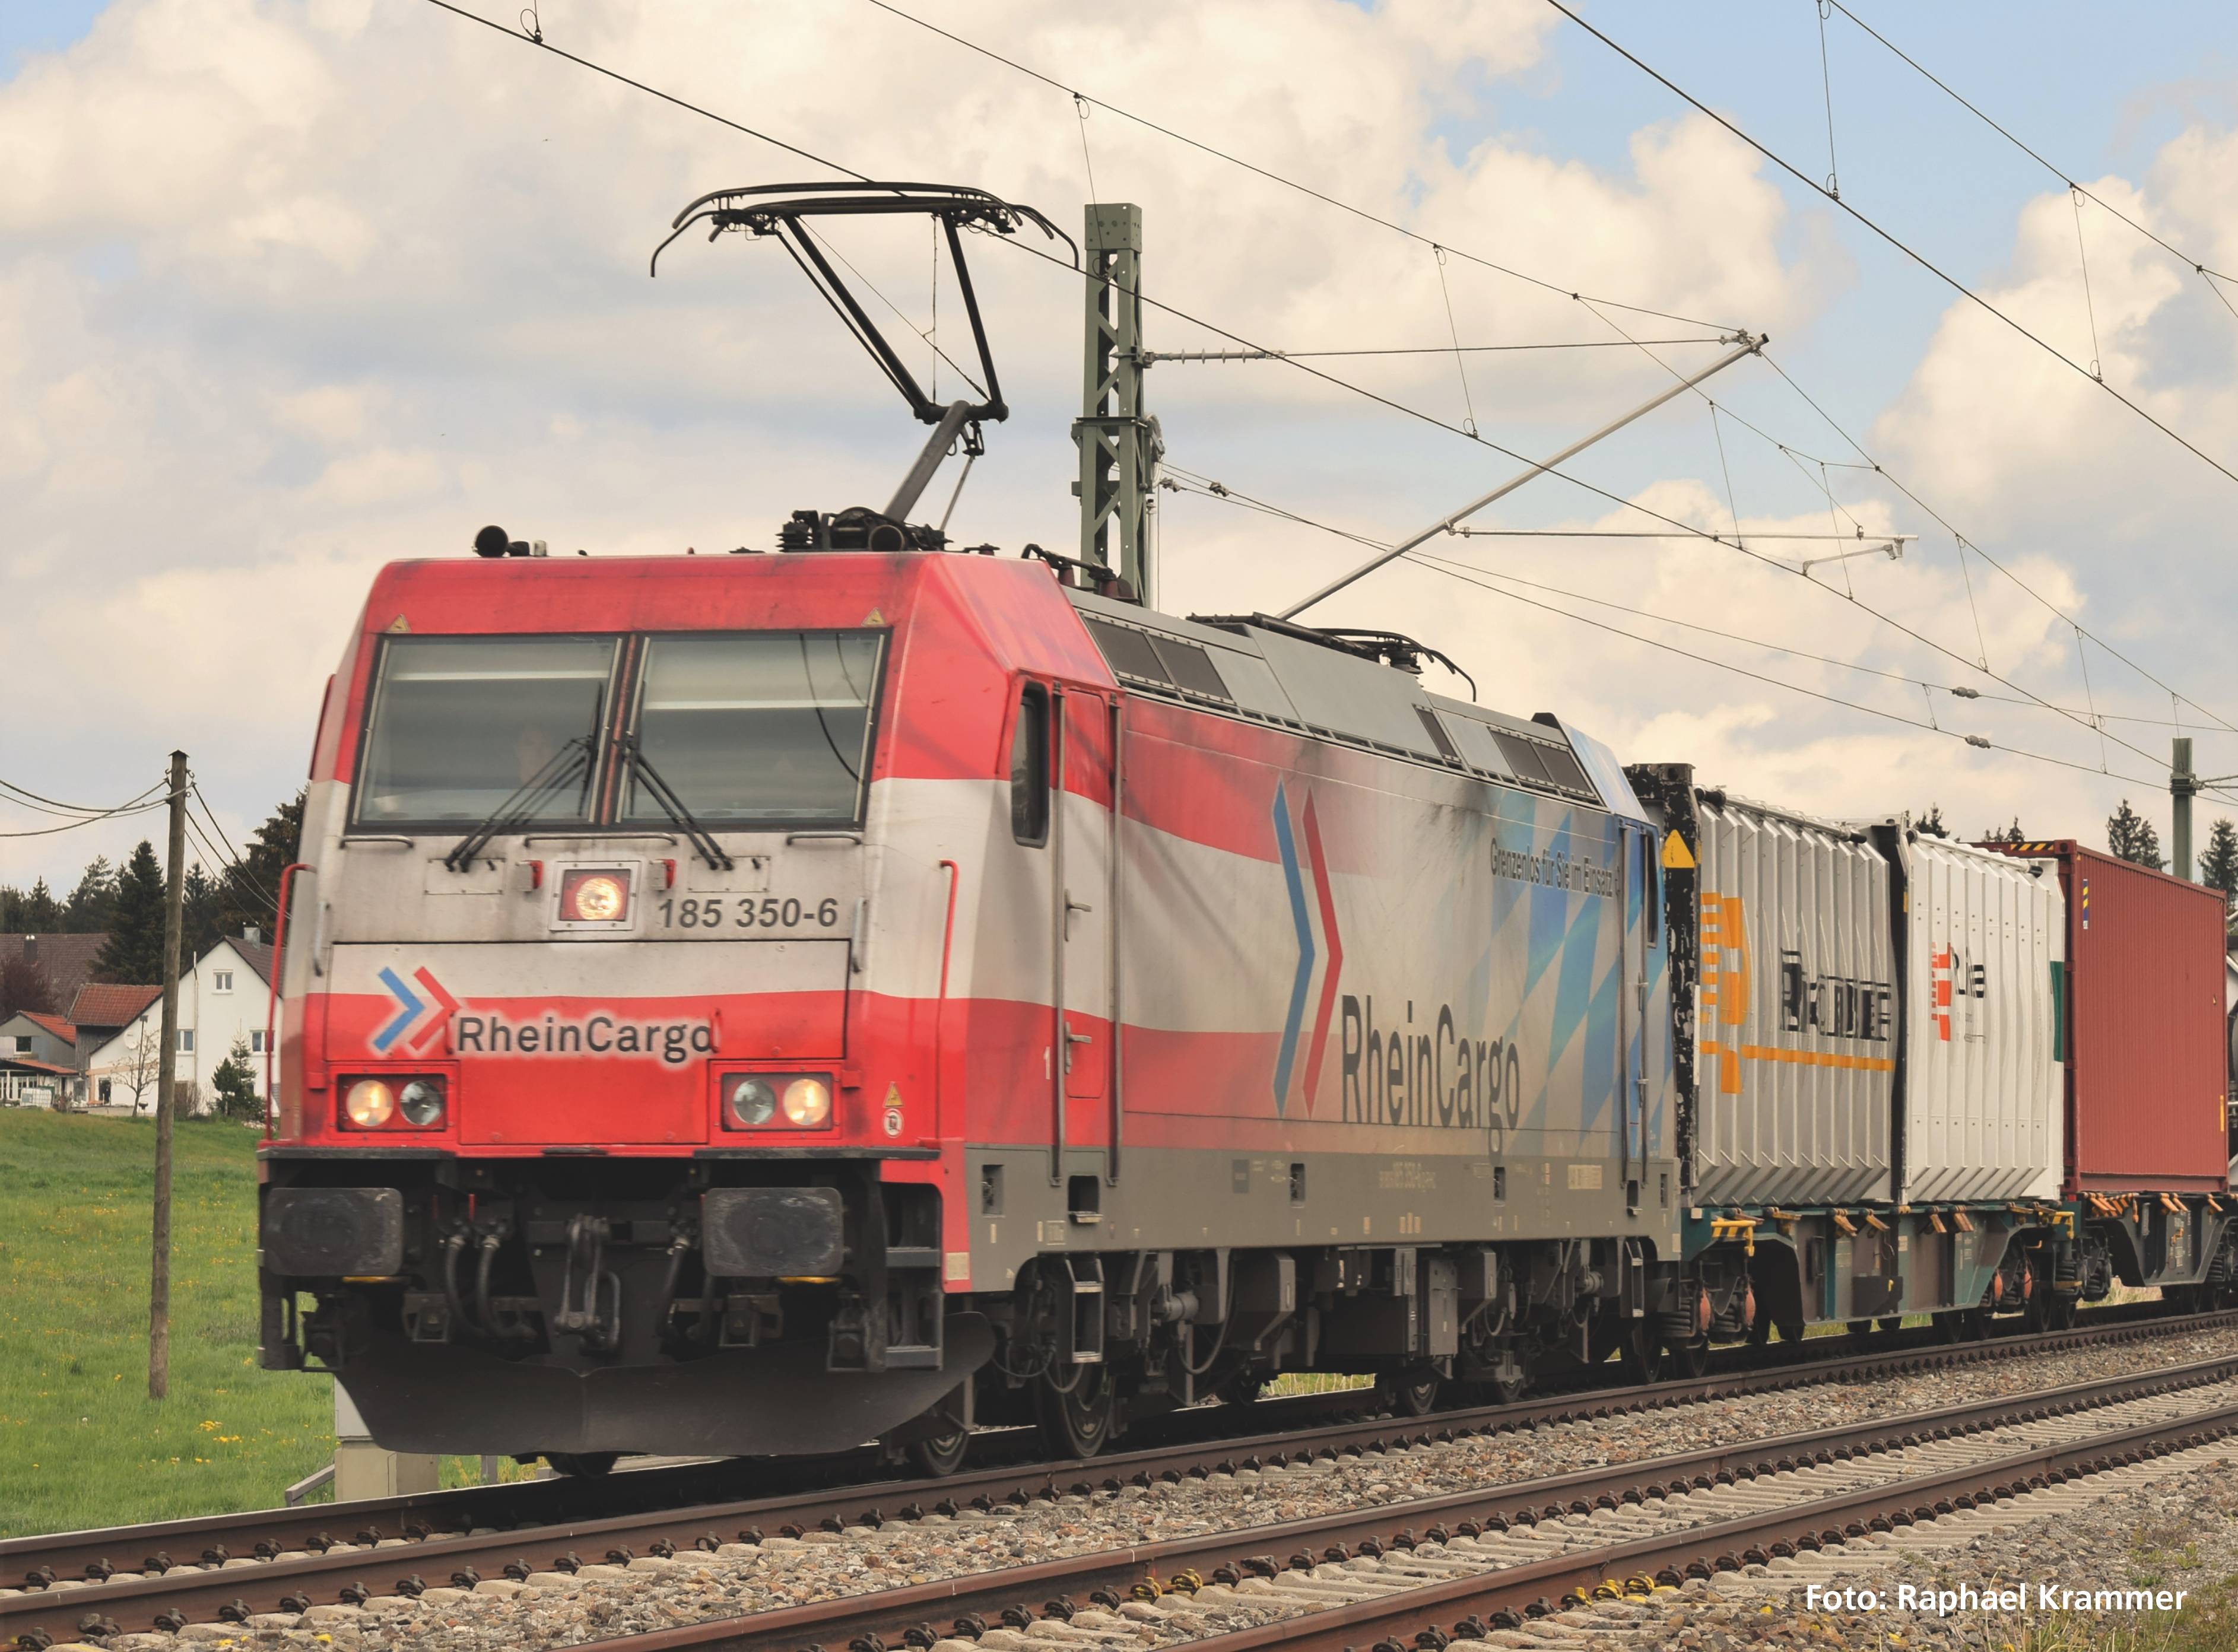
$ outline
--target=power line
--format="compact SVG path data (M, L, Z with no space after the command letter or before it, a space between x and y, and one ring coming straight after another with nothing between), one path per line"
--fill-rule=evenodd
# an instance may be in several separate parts
M2065 188L2089 199L2187 265L2209 281L2211 291L2216 280L2231 281L2238 279L2203 264L2083 185L2065 172L1882 34L1839 0L1825 0L1833 10L1838 10L1861 30L2061 182Z
M2136 785L2159 787L2161 777L2142 778L2000 743L1913 719L1876 707L1773 677L1715 657L1693 652L1658 638L1645 636L1493 586L1463 567L1420 552L1408 553L1407 560L1516 601L1653 647L1778 688L1975 746L2089 774L2096 774ZM1374 548L1389 548L1386 545L1367 536L1310 518L1184 472L1191 479L1206 485L1180 489L1258 512L1269 515ZM1745 638L1682 621L1665 621L1750 644L1923 686L1943 687L1890 673ZM1663 617L1537 585L1531 581L1513 580L1518 584L1662 621ZM2063 709L2033 698L2010 703L2064 713ZM2238 797L2218 791L2217 799L2238 806ZM1179 469L1169 462L1168 470ZM1512 578L1491 574L1492 578Z
M126 803L112 808L70 804L42 796L4 780L0 780L0 791L14 794L12 797L0 798L0 802L16 803L19 807L30 807L41 813L96 817L113 815L132 807L162 788L161 781Z
M1648 517L1652 519L1663 522L1683 533L1689 536L1704 539L1720 545L1725 545L1728 543L1719 537L1693 526L1638 502L1623 497L1607 489L1600 487L1580 478L1556 468L1539 466L1536 461L1523 454L1485 437L1474 431L1462 428L1421 409L1417 408L1348 380L1319 368L1312 367L1295 358L1278 355L1255 342L1239 334L1194 315L1174 306L1153 298L1138 288L1134 288L1131 294L1142 302L1185 321L1225 338L1235 343L1243 346L1255 351L1261 352L1275 359L1283 360L1301 371L1308 373L1330 385L1347 391L1395 411L1460 436L1513 459L1521 464L1531 466L1543 474L1553 476L1614 504L1626 510L1635 512ZM804 150L798 149L795 146L781 143L778 140L768 138L766 135L754 130L699 106L639 83L606 69L590 61L546 45L540 35L533 36L519 33L499 24L494 23L449 3L449 0L429 0L429 3L435 4L447 10L452 11L470 20L480 23L500 33L527 43L536 44L546 50L554 51L571 61L606 76L632 86L673 105L702 115L724 125L758 139L778 143L779 147L785 148L794 153L803 155L818 161L819 164L826 165L836 170L841 171L863 182L873 182L863 175L818 156L815 156ZM1857 599L1852 591L1846 599L1857 607L1915 641L1935 651L1960 664L1967 665L1969 669L1979 669L1987 676L2003 685L2028 697L2032 702L2056 710L2061 709L2052 705L2050 702L2044 700L2041 696L2036 696L2018 684L1989 669L1985 662L1977 666L1972 662L1967 661L1953 651L1927 637L1907 624ZM1691 318L1672 315L1667 313L1642 310L1638 307L1626 305L1612 301L1592 301L1585 299L1581 294L1573 293L1569 295L1589 306L1596 302L1606 303L1613 307L1625 309L1639 313L1657 314L1665 319L1676 320L1686 325L1707 326L1712 324L1695 320ZM997 238L1002 244L1024 252L1054 266L1065 269L1068 274L1077 274L1070 266L1033 247L1014 238L1003 237ZM1784 572L1793 574L1798 572L1796 569L1774 558L1766 557L1750 549L1745 545L1733 544L1727 546L1769 567L1774 568ZM1437 243L1427 243L1427 238L1420 236L1414 232L1407 230L1401 226L1388 223L1388 221L1375 218L1374 215L1366 213L1356 208L1346 207L1346 210L1356 212L1361 216L1373 220L1418 241L1422 241L1428 244L1435 245ZM2116 738L2113 743L2122 745L2126 749L2153 762L2159 761L2151 754L2144 751L2128 742ZM871 3L879 5L891 11L895 15L914 23L920 21L885 3L885 0L870 0ZM1292 185L1304 192L1330 202L1334 205L1345 206L1345 204L1330 197L1321 195L1319 192L1312 190L1302 185ZM1606 36L1600 36L1597 30L1592 30L1589 25L1584 24L1580 18L1580 26L1585 27L1608 43L1614 49L1628 57L1632 55L1623 52L1623 48L1616 46L1612 41L1607 41ZM1013 64L1010 66L1019 69L1023 72L1034 75L1038 78L1054 86L1057 83L1049 80L1045 76L1039 76L1037 72L1024 69L1023 65ZM976 51L983 51L986 50L954 36L946 36L950 39L955 40L960 44L965 45ZM1767 150L1762 151L1791 173L1794 173L1794 169L1791 167ZM1109 105L1100 105L1103 107L1111 108L1114 112L1130 119L1141 119L1128 112ZM2093 726L2095 731L2099 733L2102 739L2104 736L2103 725L2094 725L2084 722L2084 726ZM1664 78L1643 63L1639 65L1645 71L1659 80ZM1549 3L1555 4L1558 10L1565 10L1566 14L1574 17L1574 14L1568 13L1566 9L1561 7L1559 0L1549 0ZM1743 137L1745 141L1751 142L1753 145L1753 141L1745 139L1745 135L1738 133L1738 129L1730 129L1730 123L1720 122L1721 124L1728 125L1729 129L1734 130L1735 135ZM1178 134L1170 133L1168 135L1175 136L1180 141L1195 144L1195 141L1182 137ZM938 30L929 24L920 24L934 32L946 35L946 31ZM1266 174L1269 177L1289 185L1291 181L1276 177L1276 175ZM1668 371L1667 364L1661 364L1659 358L1654 357L1652 352L1647 352L1651 360L1657 360L1659 365L1664 365ZM1683 97L1686 96L1673 85L1671 89ZM1247 166L1250 163L1236 161L1235 164ZM1876 232L1885 235L1886 232L1879 231L1875 225ZM1155 126L1155 123L1143 121L1143 124ZM999 56L990 52L985 54L990 56ZM1473 255L1463 253L1460 255L1473 257ZM1155 128L1162 132L1168 129L1163 128ZM1222 156L1227 159L1235 160L1233 156ZM2079 723L2083 723L2083 719L2075 718ZM1720 118L1712 114L1712 119ZM1532 280L1536 278L1522 277L1522 279ZM1890 237L1893 244L1902 245L1900 243L1893 243L1893 238ZM1507 271L1511 274L1520 274L1518 272ZM1811 580L1812 585L1817 585L1818 582ZM1796 174L1797 177L1801 178L1801 174ZM1828 587L1818 586L1822 590ZM1497 266L1488 266L1493 268L1503 268ZM1010 61L1003 58L1005 63ZM1758 145L1757 146L1760 150L1762 146ZM1635 58L1631 61L1639 62ZM1705 109L1705 113L1711 113ZM1802 179L1807 183L1809 180ZM1860 214L1861 221L1867 221L1863 220ZM1603 317L1605 323L1607 318ZM1473 261L1486 261L1478 260ZM1983 301L1976 299L1977 303ZM1607 323L1612 327L1614 323ZM2063 711L2062 715L2069 715ZM1917 254L1912 254L1916 259ZM1539 285L1548 285L1543 282ZM1666 85L1671 83L1665 81ZM1689 102L1694 101L1689 98ZM1069 89L1060 88L1060 89ZM1216 153L1217 151L1208 151ZM1923 263L1926 261L1921 260Z
M166 808L168 800L159 799L136 808L120 809L52 827L27 830L0 832L0 838L17 839L54 835L97 824L106 820L127 818Z
M904 10L885 0L867 0L881 10L1027 76L1080 102L1090 103L1202 153L1428 247L1439 248L1478 265L1575 301L1596 301L1640 314L1728 333L1738 329L1703 320L1607 299L1590 300L1579 292L1429 237L1391 220L1093 96L1081 92L1028 65Z
M1967 300L2115 399L2135 414L2229 480L2238 483L2238 474L2129 397L2025 327L1890 232L1831 191L1590 23L1560 0L1546 2L1643 71L1677 96L1847 215Z
M536 47L601 76L712 120L732 129L860 182L872 182L864 174L788 142L553 45L543 38L540 30L533 34L522 32L445 0L427 0L428 3L511 38Z
M219 860L277 916L277 895L250 871L247 860L222 826L196 780L190 780L190 801L200 803L204 817L228 852L222 856L212 848L213 857ZM210 848L208 835L195 826L198 836L202 838L205 848ZM195 824L190 809L188 817L190 827Z
M1639 347L1643 344L1664 345L1710 344L1726 342L1722 335L1708 334L1691 337L1637 340L1628 339L1413 347L1394 347L1308 350L1260 349L1234 352L1187 351L1142 351L1138 356L1146 365L1169 362L1201 362L1237 360L1266 360L1297 358L1371 357L1437 354L1498 353Z

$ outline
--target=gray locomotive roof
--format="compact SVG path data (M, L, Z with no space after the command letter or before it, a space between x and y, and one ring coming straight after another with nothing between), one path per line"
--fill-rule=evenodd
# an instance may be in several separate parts
M1253 625L1236 630L1212 626L1076 591L1067 591L1116 674L1134 690L1592 805L1634 818L1644 814L1612 753L1547 714L1528 720L1427 691L1412 675L1348 652Z

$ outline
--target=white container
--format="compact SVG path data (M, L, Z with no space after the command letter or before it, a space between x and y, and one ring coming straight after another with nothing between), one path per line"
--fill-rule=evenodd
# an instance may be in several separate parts
M2064 1067L2056 1057L2057 997L2054 981L2064 959L2065 905L2056 872L2032 862L1899 829L1895 836L1904 879L1904 1061L1897 1100L1904 1128L1897 1147L1898 1199L1906 1202L2058 1198L2064 1160Z
M1699 794L1701 975L1698 993L1694 1204L1813 1205L1885 1199L1890 1189L1891 1103L1897 1030L1890 865L1865 833L1705 791Z

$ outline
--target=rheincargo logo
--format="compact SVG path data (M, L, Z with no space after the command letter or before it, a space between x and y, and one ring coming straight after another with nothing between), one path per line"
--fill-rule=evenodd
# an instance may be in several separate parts
M540 1019L511 1020L493 1013L463 1010L451 1021L453 1050L460 1055L510 1055L527 1057L609 1057L656 1059L668 1067L682 1066L694 1057L715 1053L712 1027L706 1021L636 1020L599 1012L585 1017L562 1016L548 1012Z

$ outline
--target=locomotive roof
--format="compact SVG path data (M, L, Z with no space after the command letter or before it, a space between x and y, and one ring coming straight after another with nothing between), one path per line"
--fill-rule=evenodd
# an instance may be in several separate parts
M1116 675L1129 689L1247 720L1272 724L1640 818L1645 815L1612 753L1549 713L1526 719L1427 691L1413 675L1341 648L1326 647L1256 624L1209 625L1083 591L1066 591Z

